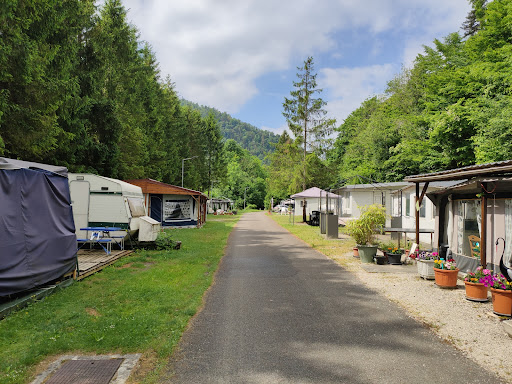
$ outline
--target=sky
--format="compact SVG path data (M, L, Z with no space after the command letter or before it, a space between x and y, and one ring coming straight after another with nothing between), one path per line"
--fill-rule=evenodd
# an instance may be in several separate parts
M323 90L320 96L327 104L328 117L336 118L338 125L366 99L384 93L387 83L405 67L411 67L416 56L423 52L424 45L431 46L435 38L441 39L453 32L458 32L470 9L469 0L230 0L122 0L128 11L128 21L136 27L140 34L140 39L150 44L157 58L162 79L169 75L180 97L196 103L218 109L254 126L280 134L288 127L282 114L284 98L290 96L298 69L309 56L313 57L318 86Z

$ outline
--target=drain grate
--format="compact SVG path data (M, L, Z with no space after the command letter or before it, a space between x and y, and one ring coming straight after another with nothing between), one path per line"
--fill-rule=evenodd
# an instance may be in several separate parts
M63 363L61 367L44 383L46 384L108 384L119 368L124 359L120 358L112 358L114 359L96 360L69 360Z

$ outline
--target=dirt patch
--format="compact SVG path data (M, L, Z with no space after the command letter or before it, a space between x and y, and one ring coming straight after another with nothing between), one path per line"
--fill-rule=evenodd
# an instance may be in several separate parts
M130 268L132 265L132 263L128 263L126 264L125 264L121 266L118 267L118 269L123 269Z
M154 371L157 366L158 362L159 361L155 352L145 352L140 358L136 367L133 371L128 380L127 379L127 384L133 384L140 383L143 379L148 377Z
M93 308L85 308L85 310L90 316L99 317L102 315L95 309Z

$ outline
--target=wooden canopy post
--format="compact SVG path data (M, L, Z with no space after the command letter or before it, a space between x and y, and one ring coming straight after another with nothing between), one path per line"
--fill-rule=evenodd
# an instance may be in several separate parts
M429 182L425 182L424 186L423 187L421 195L420 196L419 189L419 182L415 183L416 188L415 205L416 233L416 243L419 248L420 240L419 230L420 214L420 207L421 205L429 184Z
M487 197L485 192L487 187L486 183L481 183L481 223L480 246L480 261L481 265L485 267L487 263L486 260L486 254L487 222Z
M419 230L419 213L420 207L421 201L420 203L419 188L419 183L415 183L415 190L416 194L415 199L415 218L416 242L417 243L419 248L420 239Z

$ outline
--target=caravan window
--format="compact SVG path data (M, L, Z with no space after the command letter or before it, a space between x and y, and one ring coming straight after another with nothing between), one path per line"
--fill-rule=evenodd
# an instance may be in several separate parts
M129 207L132 217L136 217L145 216L145 209L144 200L139 198L127 198L128 203Z

